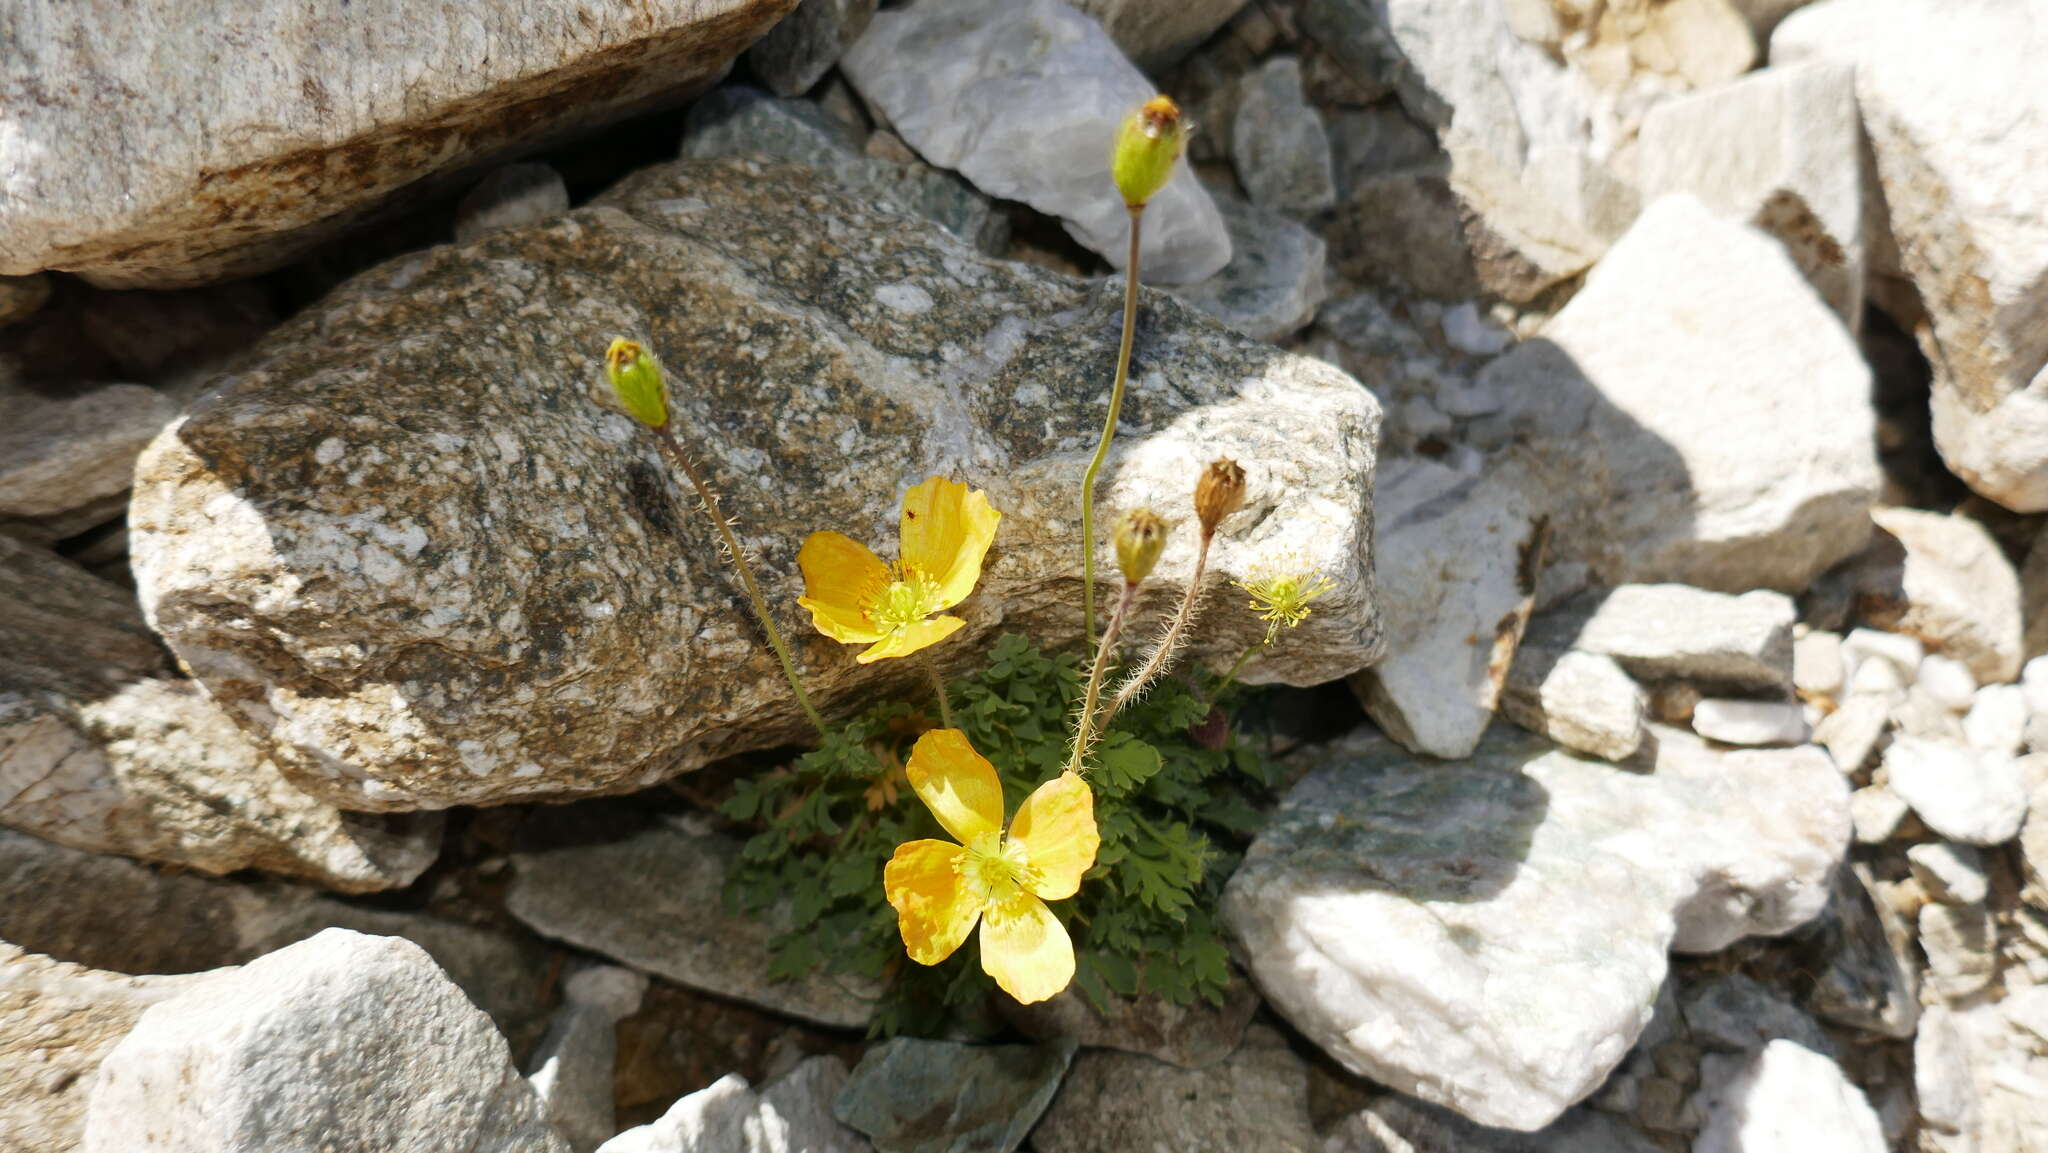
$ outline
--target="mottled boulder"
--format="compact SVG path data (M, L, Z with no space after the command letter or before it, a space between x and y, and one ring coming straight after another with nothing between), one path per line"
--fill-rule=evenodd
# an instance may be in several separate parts
M406 886L432 863L440 847L441 821L437 814L386 816L343 812L288 784L275 765L193 682L177 675L129 593L44 550L0 535L0 823L66 845L224 873L251 867L302 877L339 890L357 892Z
M123 18L147 39L110 46L97 9L60 0L10 5L0 35L10 46L10 66L0 80L0 105L10 107L9 196L0 210L0 274L63 269L113 287L171 287L224 279L272 268L355 221L410 184L649 106L676 102L714 79L795 0L544 0L528 3L440 0L429 5L365 5L336 0L223 8L190 0L148 0L128 6Z
M915 674L900 661L863 666L801 618L794 554L809 531L835 528L893 553L901 492L936 472L983 486L1005 519L960 635L928 651L947 669L967 668L997 632L1024 630L1055 646L1079 634L1076 482L1099 429L1117 348L1120 289L990 260L922 219L874 211L803 169L731 160L652 168L566 217L405 258L365 275L282 328L143 456L132 520L134 565L146 612L173 649L242 725L276 743L281 766L307 791L351 808L406 809L630 789L725 754L800 739L808 730L717 553L716 534L650 438L602 401L601 350L619 333L642 339L670 364L676 422L737 521L812 692L829 710L854 707ZM1336 587L1255 671L1255 679L1320 684L1370 663L1382 643L1372 592L1370 491L1379 410L1366 389L1333 367L1242 338L1171 299L1147 293L1132 388L1101 496L1106 511L1149 503L1177 528L1138 614L1147 626L1180 590L1193 562L1191 487L1202 462L1231 455L1249 470L1249 504L1220 537L1210 565L1217 578L1242 578L1278 557L1321 570ZM1195 654L1228 663L1264 630L1238 603L1208 612Z

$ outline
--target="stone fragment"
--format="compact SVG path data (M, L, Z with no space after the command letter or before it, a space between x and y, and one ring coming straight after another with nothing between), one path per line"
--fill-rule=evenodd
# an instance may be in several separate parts
M33 112L13 121L11 195L0 217L0 274L62 268L108 287L172 287L227 279L273 268L354 223L408 185L659 103L671 103L714 80L739 52L791 6L791 0L657 0L653 3L572 4L549 0L517 10L444 0L429 7L351 8L346 0L242 8L196 20L184 0L150 0L128 12L136 27L158 29L147 52L100 52L94 12L61 0L38 0L19 14L1 104ZM222 45L263 45L261 54L222 52Z
M1454 1112L1390 1093L1340 1121L1323 1146L1324 1153L1657 1153L1659 1146L1622 1120L1587 1108L1572 1109L1538 1132L1527 1132L1481 1126Z
M2037 907L2048 909L2048 782L2037 781L2030 794L2028 812L2020 838L2021 862L2027 899Z
M1229 265L1210 279L1175 290L1175 295L1244 334L1276 343L1283 341L1313 321L1327 294L1324 271L1327 251L1321 237L1295 221L1221 191L1212 193L1231 235L1233 254Z
M768 1099L770 1093L755 1093L740 1074L728 1074L704 1089L682 1097L657 1121L622 1132L600 1146L597 1153L865 1153L866 1145L844 1128L823 1129L794 1122ZM789 1089L784 1089L783 1101L792 1103ZM839 1077L843 1080L846 1071L839 1065Z
M21 383L0 367L0 526L13 536L52 542L118 516L124 507L136 457L178 412L176 401L152 388L127 383L45 390Z
M1693 1145L1694 1153L1776 1153L1793 1149L1817 1153L1884 1153L1888 1149L1878 1119L1860 1090L1850 1083L1833 1061L1790 1040L1775 1040L1738 1064L1726 1079L1702 1088L1705 1123Z
M1554 561L1586 563L1600 584L1670 581L1728 592L1765 587L1791 593L1864 546L1879 482L1868 370L1851 339L1794 268L1781 246L1751 229L1716 217L1692 197L1670 196L1651 204L1537 338L1524 341L1481 371L1513 399L1512 426L1539 448L1539 481L1553 502Z
M1086 1049L1108 1049L1132 1053L1186 1069L1210 1067L1236 1050L1261 1002L1249 979L1235 975L1225 994L1225 1004L1219 1008L1202 1001L1180 1006L1155 993L1132 998L1109 994L1106 1014L1072 989L1041 1002L1023 1006L1006 999L1000 1003L1001 1014L1027 1036L1038 1041L1069 1039Z
M1962 745L1968 744L1961 718L1916 685L1899 694L1892 694L1891 722L1894 735L1904 735Z
M1094 1153L1098 1150L1227 1149L1244 1153L1319 1153L1321 1147L1309 1117L1309 1069L1276 1032L1262 1026L1247 1037L1246 1044L1221 1063L1201 1070L1187 1070L1132 1054L1094 1051L1077 1056L1046 1113L1030 1136L1035 1153Z
M1687 1037L1704 1048L1747 1053L1781 1039L1793 1042L1813 1052L1832 1055L1834 1047L1813 1019L1777 992L1742 974L1724 974L1686 988L1680 999Z
M1857 95L1898 254L1927 311L1921 339L1934 373L1932 409L1935 441L1949 468L1980 492L2019 512L2048 509L2048 289L2048 169L2037 161L2048 149L2048 122L2018 114L2012 93L2024 90L2048 47L2048 21L2029 0L1989 0L1960 6L1940 0L1830 0L1795 11L1771 38L1774 64L1818 57L1854 64Z
M1074 239L1121 268L1127 254L1130 218L1109 176L1110 142L1124 117L1156 93L1151 83L1125 59L1099 25L1061 0L916 0L877 12L867 32L841 59L841 69L855 87L927 161L961 174L991 196L1023 202L1062 221ZM1230 243L1221 216L1190 170L1183 167L1146 208L1141 232L1143 276L1167 284L1193 283L1215 274L1231 259Z
M99 1063L150 1006L225 974L138 977L100 971L31 953L0 940L0 1086L0 1147L32 1153L75 1150L81 1137L88 1098Z
M1901 735L1893 739L1882 757L1890 788L1911 806L1929 827L1944 837L1967 844L1990 845L2010 840L2018 831L2027 807L2026 783L2017 761L2010 756L1977 753L1955 744Z
M1403 111L1397 102L1388 101L1357 109L1338 109L1327 112L1327 126L1339 203L1349 201L1355 191L1376 179L1420 169L1441 169L1441 157L1434 134Z
M1467 301L1445 310L1441 323L1444 339L1456 350L1470 356L1487 357L1496 356L1512 345L1514 339L1512 333L1481 314L1475 302Z
M1014 1153L1050 1104L1077 1051L1071 1042L1036 1045L974 1045L898 1037L869 1047L834 1105L836 1117L867 1135L883 1153Z
M1915 688L1923 690L1934 700L1951 712L1960 713L1968 711L1971 707L1978 689L1976 679L1967 666L1961 662L1938 654L1931 654L1922 659L1913 683Z
M1823 961L1808 998L1808 1005L1822 1020L1890 1038L1912 1037L1920 1015L1916 959L1912 956L1911 932L1887 903L1873 896L1864 867L1844 865L1836 870L1831 899L1815 934Z
M1919 638L1870 628L1857 628L1849 633L1844 641L1844 656L1852 666L1859 669L1874 657L1886 662L1910 684L1926 655L1925 647Z
M40 274L22 276L0 276L0 327L16 323L34 314L50 299L53 290L51 278Z
M877 0L803 0L747 51L746 58L755 76L771 90L784 97L797 97L813 88L866 29L874 13Z
M1846 682L1841 636L1835 633L1815 630L1795 638L1793 652L1793 684L1800 693L1831 698L1841 693Z
M1930 1005L1914 1041L1913 1052L1916 1096L1921 1127L1936 1134L1959 1136L1970 1142L1974 1135L1981 1108L1971 1068L1973 1043L1963 1016L1937 1003Z
M809 100L773 99L755 89L727 85L694 104L687 118L682 156L705 159L756 154L807 165L839 185L870 198L878 206L890 206L931 219L984 252L1000 256L1009 238L1008 219L967 181L910 157L898 161L866 153L856 133Z
M1715 752L1686 733L1657 728L1655 772L1638 776L1552 750L1539 740L1497 726L1469 760L1420 761L1387 741L1362 741L1295 787L1227 885L1223 913L1271 1006L1350 1070L1491 1124L1537 1129L1602 1084L1649 1020L1671 949L1711 952L1748 933L1782 933L1809 919L1825 905L1829 875L1848 843L1847 788L1827 758L1810 749Z
M788 1127L790 1153L871 1153L873 1147L861 1134L840 1122L834 1114L834 1104L851 1075L844 1062L835 1056L823 1055L804 1058L793 1069L767 1084L761 1091L764 1107L777 1113Z
M1863 205L1865 196L1853 67L1839 61L1819 60L1790 66L1768 68L1728 83L1654 105L1644 116L1636 147L1639 186L1646 201L1671 193L1691 193L1717 213L1748 224L1778 239L1816 292L1852 333L1861 327L1865 272Z
M637 1010L647 987L647 978L638 972L609 966L594 966L573 972L563 986L564 1000L529 1063L528 1080L544 1104L550 1122L575 1153L589 1153L617 1131L614 1113L614 1087L617 1022Z
M1795 606L1789 597L1763 590L1734 596L1676 584L1624 585L1605 592L1590 592L1531 621L1529 641L1610 656L1636 677L1647 681L1677 679L1743 689L1774 690L1791 684Z
M1810 737L1802 706L1795 702L1778 702L1718 699L1703 699L1695 708L1692 721L1693 730L1702 737L1727 744L1749 746L1760 746L1804 744Z
M1845 774L1856 773L1870 759L1884 733L1890 717L1890 705L1884 696L1866 694L1852 696L1815 726L1812 740L1826 748L1840 770Z
M2028 713L2023 691L2018 685L1996 684L1980 689L1962 722L1963 733L1970 747L1983 754L2013 757L2023 752Z
M1006 520L976 592L956 610L970 624L930 654L949 672L975 660L997 630L1027 633L1053 649L1075 636L1072 467L1098 436L1122 295L1018 264L988 261L920 219L870 210L802 168L729 160L655 167L549 224L417 254L359 278L276 333L143 457L130 536L138 583L151 622L238 724L276 742L280 764L302 788L355 809L408 809L629 790L731 753L790 742L809 730L718 555L715 534L652 439L598 400L604 346L623 332L654 348L673 371L673 422L735 518L812 695L829 712L872 700L901 662L863 665L801 620L795 550L824 525L893 551L904 488L939 473L983 487ZM1370 483L1379 410L1368 392L1334 368L1233 334L1166 296L1145 295L1147 339L1101 498L1104 508L1185 509L1190 476L1218 454L1247 464L1250 502L1210 555L1219 586L1283 554L1334 582L1313 615L1249 673L1254 680L1322 684L1371 663L1382 647L1370 573ZM1211 614L1191 656L1226 664L1264 633L1250 613ZM1138 607L1142 616L1173 602L1193 566L1193 533L1177 532Z
M1530 731L1547 737L1565 748L1616 762L1636 754L1644 740L1645 704L1642 691L1612 658L1598 654L1542 648L1525 643L1519 647L1503 688L1499 705L1502 716Z
M514 876L505 898L505 910L540 934L584 948L677 983L827 1025L848 1028L865 1025L878 989L825 974L782 981L769 977L769 940L787 928L775 920L728 910L724 900L725 882L742 842L678 818L644 819L629 801L540 809L531 814L520 830L521 849L511 855Z
M545 163L519 163L497 168L474 186L457 206L454 234L458 243L468 242L490 231L533 224L568 210L570 198L561 175Z
M0 535L0 824L83 850L144 858L220 874L253 867L305 878L338 890L356 892L402 887L421 875L439 853L441 820L428 814L387 817L344 813L290 785L274 765L193 682L177 677L129 593L38 547Z
M1990 893L1982 851L1970 846L1930 842L1911 846L1905 853L1913 874L1933 900L1965 904L1981 904Z
M1896 665L1887 659L1857 663L1850 678L1849 691L1851 695L1887 699L1895 698L1909 689L1911 673L1901 673Z
M1861 844L1878 844L1892 837L1910 810L1910 806L1886 786L1874 785L1857 789L1851 795L1850 804L1855 840Z
M1959 515L1942 515L1905 508L1884 508L1872 512L1872 520L1905 548L1902 586L1894 597L1867 598L1862 607L1865 618L1884 629L1912 635L1935 650L1966 663L1980 684L2005 684L2018 680L2023 655L2018 576L1993 538L1979 522Z
M1412 751L1451 759L1471 754L1490 722L1532 605L1541 531L1516 480L1509 475L1470 477L1422 457L1389 462L1376 496L1376 554L1388 641L1387 656L1351 680L1367 714L1390 736Z
M1075 7L1097 20L1125 54L1149 73L1156 73L1179 59L1227 23L1244 6L1247 0L1077 0Z
M1305 101L1299 60L1291 56L1274 56L1241 79L1232 137L1232 157L1238 179L1256 205L1296 217L1311 217L1336 205L1336 185L1330 142L1319 113Z
M2027 661L2022 670L2021 685L2029 713L2036 716L2048 716L2048 656L2035 656Z
M401 939L372 937L335 929L249 963L229 982L207 982L151 1007L102 1063L87 1109L83 1153L125 1153L144 1148L172 1153L265 1153L282 1148L335 1148L492 1153L566 1153L568 1147L549 1127L541 1100L514 1068L504 1038L420 948Z
M1982 990L1996 975L1996 933L1989 911L1981 904L1966 905L1930 902L1919 909L1917 935L1928 962L1927 976L1930 987L1942 997L1954 1002Z

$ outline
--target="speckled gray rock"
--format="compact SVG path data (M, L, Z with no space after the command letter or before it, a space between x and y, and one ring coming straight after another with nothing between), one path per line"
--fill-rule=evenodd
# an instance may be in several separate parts
M1777 1039L1788 1039L1818 1054L1833 1055L1834 1046L1814 1020L1778 992L1743 974L1731 973L1711 977L1684 990L1680 1000L1687 1038L1702 1047L1737 1052L1749 1052Z
M1855 344L1775 241L1745 226L1718 218L1691 196L1667 196L1651 204L1537 338L1522 342L1483 370L1511 400L1514 426L1538 449L1554 504L1554 561L1587 563L1603 583L1669 581L1736 593L1760 587L1794 592L1865 545L1879 482L1869 371Z
M521 827L521 850L511 855L514 877L504 899L507 911L542 935L569 943L687 986L829 1025L848 1028L865 1025L878 989L873 984L821 973L799 980L777 980L768 976L769 940L787 928L768 918L731 912L724 902L724 883L742 842L677 820L639 820L626 801L538 811Z
M226 279L276 266L356 220L414 181L656 104L677 101L713 79L794 0L606 0L513 4L444 0L432 5L369 6L334 0L223 11L187 0L149 0L126 13L136 27L153 29L147 51L107 51L94 11L60 0L11 5L0 38L11 44L12 64L0 86L0 103L31 113L12 119L10 197L0 215L0 274L63 268L110 287L169 287Z
M700 159L757 154L807 165L852 191L868 197L876 207L892 207L930 218L987 253L1000 255L1009 237L1009 221L988 199L962 178L919 162L901 162L865 154L857 134L810 100L774 99L756 89L726 85L691 106L681 155Z
M1772 38L1773 62L1822 57L1854 64L1857 94L1901 265L1917 288L1929 322L1918 330L1934 374L1932 409L1935 441L1948 467L1978 491L2020 512L2048 507L2048 262L2048 122L2015 106L2012 97L2048 51L2048 20L2030 0L1991 0L1961 5L1935 0L1832 0L1803 8L1781 23Z
M0 368L0 532L37 541L56 541L119 515L124 506L135 458L177 413L179 406L168 395L141 385L119 384L47 390L16 382L5 368Z
M1325 275L1326 247L1320 236L1288 218L1218 190L1212 194L1232 237L1232 260L1223 270L1207 280L1173 290L1175 295L1247 335L1274 342L1283 341L1313 321L1327 294Z
M1762 590L1736 596L1675 584L1647 584L1586 593L1533 619L1528 630L1531 643L1611 656L1636 677L1649 681L1677 679L1754 690L1779 690L1791 684L1795 605L1789 596Z
M1213 34L1246 4L1246 0L1076 0L1076 7L1098 20L1120 49L1150 73L1168 66Z
M563 178L550 165L539 163L522 163L504 166L491 172L465 195L457 207L454 235L458 242L471 240L489 231L531 224L569 209L569 197Z
M277 743L279 763L308 792L354 808L407 809L630 789L730 753L789 742L808 730L718 555L714 533L650 438L599 400L602 349L621 332L643 340L671 365L675 421L737 521L812 692L828 710L870 700L903 662L862 665L800 620L795 552L811 530L833 528L892 551L903 489L935 473L982 486L1006 519L957 637L928 651L946 668L966 666L998 630L1028 632L1051 646L1077 635L1074 482L1095 440L1115 354L1120 290L989 260L919 218L872 211L805 169L732 160L660 166L552 223L411 256L366 275L283 327L142 458L130 544L145 610L176 653L241 725ZM1369 393L1334 367L1237 336L1167 297L1147 294L1140 354L1102 501L1107 510L1145 504L1192 524L1187 495L1202 463L1228 454L1249 470L1249 507L1219 538L1210 571L1231 580L1284 553L1335 582L1315 614L1249 671L1253 680L1320 684L1369 664L1381 646L1370 576L1370 484L1379 412ZM1194 655L1227 663L1264 631L1250 613L1210 613ZM1176 533L1138 610L1148 615L1178 596L1196 547L1186 528Z
M1274 1031L1261 1025L1226 1061L1202 1070L1186 1070L1131 1054L1093 1051L1078 1056L1031 1137L1034 1153L1095 1153L1099 1150L1230 1150L1234 1153L1320 1153L1321 1146L1309 1121L1309 1068Z
M1310 217L1336 205L1336 185L1329 136L1316 109L1309 105L1303 92L1300 61L1292 56L1274 56L1240 80L1240 97L1232 132L1232 157L1238 178L1255 204L1298 217Z
M1366 741L1296 786L1227 885L1223 913L1270 1005L1340 1063L1383 1084L1450 1107L1483 1124L1538 1129L1601 1085L1649 1022L1671 949L1710 953L1744 935L1784 933L1817 915L1849 838L1846 785L1825 755L1810 749L1715 752L1683 732L1658 728L1655 772L1639 776L1553 750L1541 740L1498 725L1467 761L1437 762L1413 757L1387 741Z
M896 1038L870 1046L840 1094L834 1112L842 1122L868 1135L880 1153L1013 1153L1042 1116L1068 1070L1076 1050L1071 1041L1038 1045L970 1045L957 1042Z
M868 31L840 61L845 76L909 144L931 163L958 172L991 196L1023 202L1062 220L1072 237L1120 268L1127 256L1130 219L1109 175L1110 144L1123 118L1156 93L1154 86L1122 55L1100 26L1062 0L915 0L877 13ZM1146 281L1189 284L1212 276L1230 260L1231 244L1219 213L1190 170L1183 166L1143 214L1141 261Z
M861 1134L840 1122L833 1112L836 1099L851 1075L845 1063L836 1056L819 1055L804 1058L793 1069L765 1085L760 1092L764 1106L778 1114L787 1125L792 1153L871 1153L872 1146Z
M1570 1110L1553 1123L1534 1133L1481 1126L1451 1111L1389 1094L1339 1122L1325 1143L1323 1153L1658 1153L1659 1146L1618 1118L1583 1108Z
M1909 508L1885 508L1872 511L1872 520L1903 547L1905 556L1896 595L1865 597L1860 605L1865 619L1881 628L1916 636L1932 649L1965 663L1981 685L1999 685L2018 680L2024 655L2020 587L2017 573L1993 537L1980 522L1960 515L1942 515Z
M279 1149L371 1148L401 1153L567 1153L568 1147L547 1123L544 1104L513 1066L505 1039L421 949L409 942L334 929L250 963L230 981L206 982L151 1007L101 1064L86 1115L83 1153L128 1153L143 1148L170 1153L271 1153Z
M432 813L391 816L344 813L288 784L275 765L194 683L179 676L145 624L131 594L36 546L0 536L0 824L92 852L123 854L221 874L252 867L305 878L347 892L406 886L432 863L440 847L441 819Z
M82 1135L87 1102L98 1064L150 1006L212 979L216 974L136 977L53 960L0 941L0 1086L0 1147L25 1153L65 1153L76 1148Z
M780 96L795 97L811 89L829 71L843 53L866 29L876 7L876 0L803 0L747 51L747 62L757 77Z
M1387 657L1351 679L1368 715L1392 738L1416 753L1452 758L1470 755L1489 724L1531 609L1541 541L1526 496L1513 475L1493 474L1473 478L1423 457L1387 461L1377 493L1376 569L1380 574L1388 642Z

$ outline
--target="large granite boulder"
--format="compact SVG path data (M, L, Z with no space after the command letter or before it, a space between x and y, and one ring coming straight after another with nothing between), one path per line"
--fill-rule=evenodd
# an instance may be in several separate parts
M132 516L134 565L146 612L176 653L243 726L276 743L281 766L305 790L349 808L412 809L630 789L728 753L783 744L808 732L691 496L649 437L602 401L601 352L616 335L639 338L669 363L677 425L735 517L813 693L829 710L855 707L915 675L902 661L865 666L802 621L794 553L811 530L836 529L891 551L902 491L941 473L984 487L1005 519L960 635L928 651L949 670L970 666L997 631L1021 629L1054 646L1079 635L1076 487L1104 411L1118 339L1119 289L989 259L923 219L874 211L803 169L729 159L651 168L566 217L406 257L363 276L278 331L143 455ZM1371 485L1379 411L1369 392L1336 368L1235 335L1176 301L1147 293L1131 390L1101 499L1106 511L1150 504L1175 523L1175 536L1137 611L1145 628L1179 595L1194 560L1191 488L1201 464L1222 454L1247 466L1250 504L1220 535L1210 566L1218 578L1243 578L1276 561L1319 569L1336 587L1256 668L1256 679L1319 684L1369 664L1382 644L1371 585ZM1227 663L1264 632L1238 601L1216 597L1194 652Z
M681 100L717 79L735 56L792 7L795 0L682 0L508 3L443 0L426 5L368 5L342 0L223 8L190 0L141 0L123 9L124 30L110 34L98 9L61 0L27 0L0 18L11 61L0 79L0 104L10 108L8 198L0 210L0 274L63 268L110 287L172 287L225 279L274 267L367 214L405 186L641 109Z

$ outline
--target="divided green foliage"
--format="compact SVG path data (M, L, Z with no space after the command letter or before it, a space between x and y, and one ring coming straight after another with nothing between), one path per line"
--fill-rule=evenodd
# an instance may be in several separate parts
M1097 747L1090 779L1102 842L1098 858L1075 899L1052 903L1076 941L1076 987L1099 1004L1107 993L1155 993L1181 1005L1201 998L1220 1005L1230 969L1213 910L1268 797L1267 765L1251 741L1236 735L1211 748L1192 733L1209 718L1208 688L1167 676L1121 714ZM934 723L912 706L889 702L848 721L793 764L740 783L722 811L757 827L728 886L728 898L747 910L764 911L786 900L794 920L776 942L771 972L792 977L823 965L838 973L888 979L889 991L872 1025L877 1033L934 1033L981 1005L994 986L981 970L974 937L945 963L927 968L908 961L882 889L882 868L900 843L945 835L906 783L901 768L917 736ZM954 717L976 749L998 767L1010 814L1035 787L1062 770L1080 677L1072 656L1045 656L1024 638L1010 634L995 644L986 670L952 684Z

